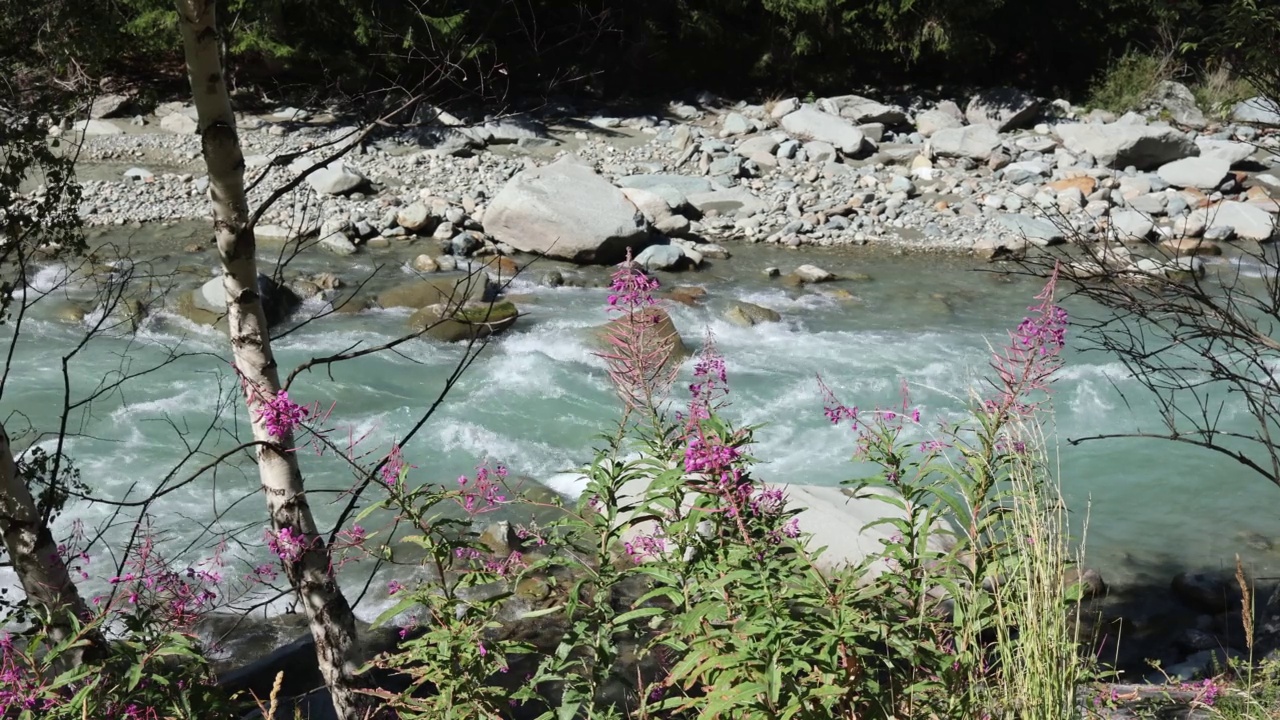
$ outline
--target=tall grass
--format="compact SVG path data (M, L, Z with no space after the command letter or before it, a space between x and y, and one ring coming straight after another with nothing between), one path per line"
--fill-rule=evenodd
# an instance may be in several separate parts
M1010 486L1004 517L1005 540L1012 546L1002 584L995 596L997 638L996 645L1000 668L998 693L1007 716L1025 720L1068 720L1077 717L1077 691L1089 675L1078 636L1080 603L1065 603L1077 590L1069 586L1068 569L1083 560L1084 538L1077 544L1072 543L1069 520L1057 473L1047 467L1050 456L1041 426L1025 422L1014 429L1028 451L1016 457L1009 474ZM1071 613L1077 622L1067 622Z

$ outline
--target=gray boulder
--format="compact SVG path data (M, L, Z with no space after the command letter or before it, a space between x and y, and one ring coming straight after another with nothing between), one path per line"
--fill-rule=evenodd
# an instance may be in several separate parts
M523 171L512 178L493 200L484 217L485 230L498 240L518 250L581 263L613 264L624 259L628 246L636 253L650 242L649 232L643 217L622 192L586 166L565 159L543 167Z
M723 130L726 135L740 135L749 133L755 131L755 125L743 115L735 112L727 115L724 119L722 125Z
M1152 169L1176 160L1197 155L1199 150L1195 143L1184 134L1165 124L1141 125L1115 124L1107 125L1079 123L1058 124L1056 132L1069 152L1077 154L1088 153L1101 165L1119 168L1133 166L1141 170Z
M736 152L744 157L753 159L757 156L767 155L772 156L776 151L780 144L779 140L768 134L762 134L745 140L737 146Z
M1156 174L1166 182L1175 187L1209 189L1217 188L1226 177L1230 169L1230 163L1223 159L1208 157L1188 157L1160 166Z
M330 232L319 239L319 245L328 251L340 256L347 256L357 253L357 248L347 236L342 232Z
M1020 90L1005 87L987 90L972 97L966 109L966 118L971 125L987 125L1001 132L1027 125L1034 119L1040 108L1039 100Z
M1248 99L1237 104L1232 113L1232 119L1237 122L1274 126L1280 126L1280 107L1274 102L1263 97L1259 96Z
M817 163L833 162L837 157L837 152L835 147L829 143L822 141L810 141L805 143L803 147L806 156L810 162Z
M622 188L622 192L627 198L642 214L651 223L656 224L665 220L673 215L673 211L668 201L660 195L652 191L638 188Z
M337 159L309 174L306 178L306 182L318 193L324 195L342 195L353 192L365 186L369 181L357 169L347 164L341 159ZM312 166L313 162L305 158L299 158L290 164L290 169L296 173L304 172Z
M1270 239L1276 232L1273 217L1262 208L1249 203L1234 201L1225 201L1209 207L1195 210L1190 217L1199 220L1203 220L1208 230L1221 227L1228 227L1234 230L1236 236L1249 240L1262 241Z
M827 142L838 148L847 155L854 155L861 149L865 135L851 122L841 117L810 107L804 107L783 117L780 122L783 129L793 136L803 139Z
M94 99L90 111L90 118L99 119L117 117L121 116L131 103L131 97L119 94L107 94Z
M922 135L929 137L941 130L959 128L964 126L963 120L950 113L936 109L931 109L919 113L916 117L915 122L917 130Z
M278 324L298 307L300 300L292 290L264 274L259 274L257 279L258 290L269 327ZM196 308L220 316L226 313L227 305L223 278L219 276L208 281L192 293L192 301Z
M695 194L688 197L689 203L703 213L715 212L722 216L731 215L741 218L748 217L757 213L766 212L769 208L768 204L754 195L746 188L740 186L731 189Z
M1063 232L1053 223L1048 220L1022 214L1002 214L997 217L998 222L1018 237L1026 239L1034 244L1043 246L1060 243L1064 240Z
M176 112L165 116L160 121L160 127L165 130L177 134L195 134L199 128L196 120L181 112Z
M516 143L521 140L544 139L552 139L543 123L535 119L523 116L515 116L487 122L477 127L465 130L479 142L487 144L509 144Z
M1135 241L1146 240L1154 230L1154 223L1148 214L1135 210L1121 210L1111 213L1111 226L1120 241Z
M1252 156L1257 148L1248 143L1200 137L1196 139L1196 144L1200 151L1200 158L1212 158L1226 161L1229 166L1234 166L1246 160Z
M664 245L650 245L634 257L634 262L646 271L661 270L673 270L686 263L686 256L682 249L676 245L666 244Z
M890 127L906 123L908 114L900 107L888 105L865 97L854 95L847 95L820 100L818 104L820 109L828 113L852 120L855 123L882 123Z
M73 126L74 132L81 135L90 136L117 135L125 132L121 128L106 120L93 119L89 119L77 123Z
M934 133L930 140L933 149L936 154L943 157L957 157L985 161L989 159L995 151L1001 147L1002 141L1000 135L993 126L983 124L969 127L941 129Z
M688 204L687 197L694 194L710 192L715 188L707 178L660 173L626 176L618 179L617 186L624 188L635 188L648 190L663 197L672 207L678 209Z
M1203 113L1198 107L1193 93L1183 84L1172 81L1163 81L1157 85L1152 97L1152 104L1167 111L1174 121L1180 125L1197 129L1204 128L1208 123Z

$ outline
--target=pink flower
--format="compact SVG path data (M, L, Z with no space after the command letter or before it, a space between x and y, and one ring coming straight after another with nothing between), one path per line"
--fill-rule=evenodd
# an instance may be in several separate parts
M283 439L292 431L294 427L307 419L310 414L310 410L293 402L289 399L287 391L281 390L270 400L262 403L257 410L258 419L263 422L270 436L277 439Z
M286 526L273 534L269 529L266 533L268 546L283 562L295 562L301 558L308 546L307 540L301 532Z

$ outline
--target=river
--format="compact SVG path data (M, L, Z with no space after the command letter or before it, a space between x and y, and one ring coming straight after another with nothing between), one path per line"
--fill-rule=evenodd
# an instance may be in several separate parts
M954 419L974 386L987 376L988 346L1003 344L1039 289L1037 281L998 274L973 260L943 256L904 256L858 249L833 252L732 245L735 256L700 272L659 276L664 284L704 285L709 295L699 307L666 302L687 344L696 349L709 330L727 361L734 421L758 425L758 476L770 482L836 484L864 470L851 462L852 438L847 430L826 423L818 375L851 405L894 405L905 380L926 428ZM1222 457L1160 441L1108 440L1069 445L1070 437L1159 428L1155 406L1113 357L1072 347L1054 390L1049 432L1060 460L1061 482L1079 529L1088 515L1086 565L1100 569L1110 583L1165 583L1177 569L1228 567L1238 551L1258 576L1276 575L1280 554L1265 539L1280 537L1275 488ZM545 287L532 281L552 264L541 264L510 287L525 317L486 348L433 418L403 449L418 481L452 482L486 459L569 492L559 475L589 461L619 413L601 360L595 356L589 329L607 320L603 288ZM156 311L136 334L119 333L91 341L69 365L74 399L114 372L155 367L174 349L186 354L74 413L67 450L92 493L113 499L138 498L177 464L214 421L200 451L212 454L233 446L238 408L224 335ZM291 389L291 398L323 407L328 438L359 453L382 455L407 432L435 396L462 353L461 348L418 339L390 351L302 374ZM239 533L226 555L248 567L269 557L261 539L263 514L252 465L241 457L153 504L154 529L188 562L208 552L189 548L219 513L212 534ZM26 317L2 400L10 431L26 423L45 432L56 427L63 391L59 358L79 341L85 326L58 318L63 299L50 295ZM281 338L275 345L283 373L309 358L386 341L405 331L407 311L379 310L325 317ZM95 239L132 243L131 258L154 258L156 271L190 289L207 278L211 258L179 249L208 232L199 224L100 233ZM314 250L294 262L297 271L333 270L349 284L381 267L369 287L375 289L411 279L401 264L426 248L421 244L339 258ZM299 456L321 522L334 518L353 477L343 459L307 448ZM763 274L768 265L788 269L810 262L843 276L862 273L862 278L796 291ZM781 312L782 322L742 328L722 320L727 304L741 299ZM112 508L75 501L56 528L65 535L76 520L91 528L109 521ZM29 275L37 291L59 272L46 266ZM371 618L382 600L374 592L359 614ZM185 474L209 460L202 454L186 461ZM125 524L106 536L118 544ZM303 313L324 307L311 301Z

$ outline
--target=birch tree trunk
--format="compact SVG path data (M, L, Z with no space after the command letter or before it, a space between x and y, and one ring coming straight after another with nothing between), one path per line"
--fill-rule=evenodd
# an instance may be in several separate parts
M18 474L7 433L0 424L0 531L6 551L29 603L48 622L47 630L54 641L61 642L73 635L73 618L88 619L90 614L69 575L67 567L26 483ZM94 638L100 640L95 632Z
M182 32L188 73L197 112L203 155L209 174L209 194L213 208L215 237L222 268L234 365L240 374L257 450L257 465L273 528L278 537L302 537L301 552L280 554L285 573L307 613L321 671L339 716L345 720L363 719L367 697L358 692L355 619L350 606L337 585L332 568L330 548L318 532L305 492L291 433L273 437L258 413L264 403L275 398L281 387L258 288L255 243L244 185L244 162L220 62L214 0L175 0Z

